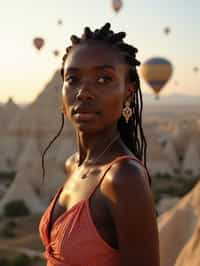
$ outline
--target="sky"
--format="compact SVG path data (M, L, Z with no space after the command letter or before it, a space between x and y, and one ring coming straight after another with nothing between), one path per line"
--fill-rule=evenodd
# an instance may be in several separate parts
M200 96L200 70L197 74L193 70L194 65L200 67L200 0L194 0L187 1L181 0L142 0L138 1L132 0L123 0L123 7L119 13L115 13L112 8L111 0L8 0L4 1L0 0L0 32L1 36L0 45L0 102L6 102L10 96L18 103L30 102L34 100L38 94L44 87L55 71L61 66L62 56L56 58L53 54L53 50L58 49L63 56L66 47L70 44L70 37L72 34L81 35L85 26L89 26L93 29L98 28L105 24L106 22L110 22L114 31L125 31L127 34L126 41L138 48L137 57L141 63L152 57L159 56L166 58L173 64L173 75L162 91L161 96L169 95L174 93L196 95ZM45 44L41 51L37 51L33 45L33 39L38 36L45 38ZM152 90L141 77L141 85L143 93L153 93ZM163 29L167 26L171 28L171 33L168 35L163 34ZM63 19L63 25L58 26L57 21Z

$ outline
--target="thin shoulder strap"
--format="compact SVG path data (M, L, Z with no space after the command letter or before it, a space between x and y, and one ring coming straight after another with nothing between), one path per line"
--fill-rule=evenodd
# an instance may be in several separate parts
M104 179L104 177L105 177L107 173L115 163L126 159L130 159L136 161L144 167L146 171L147 179L148 179L149 174L146 168L143 163L139 159L132 155L133 156L127 155L122 155L124 156L120 156L115 159L108 164L108 166L104 172L102 176L97 184L89 195L88 199L90 199L93 195L97 189L101 184Z

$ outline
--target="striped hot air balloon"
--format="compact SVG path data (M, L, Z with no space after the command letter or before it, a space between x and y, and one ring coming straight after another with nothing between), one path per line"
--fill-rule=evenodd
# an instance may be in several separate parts
M172 74L173 70L172 64L166 59L161 57L157 57L149 59L142 64L141 69L141 73L143 78L154 91L154 92L158 97L158 95L163 87L164 87L170 78Z

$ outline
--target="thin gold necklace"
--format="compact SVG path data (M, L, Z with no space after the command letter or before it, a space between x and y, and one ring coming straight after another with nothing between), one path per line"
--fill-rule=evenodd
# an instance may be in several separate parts
M94 159L93 165L95 165L98 161L105 153L120 137L119 133L118 135L109 142L103 151L99 154L95 160ZM80 178L85 179L91 170L90 167L83 175L83 176Z

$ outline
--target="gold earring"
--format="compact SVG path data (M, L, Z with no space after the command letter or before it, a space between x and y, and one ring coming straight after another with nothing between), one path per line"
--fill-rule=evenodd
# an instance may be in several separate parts
M127 124L129 120L133 113L132 109L130 107L130 103L131 102L127 101L125 102L125 106L122 111L122 114L125 119L125 120Z

